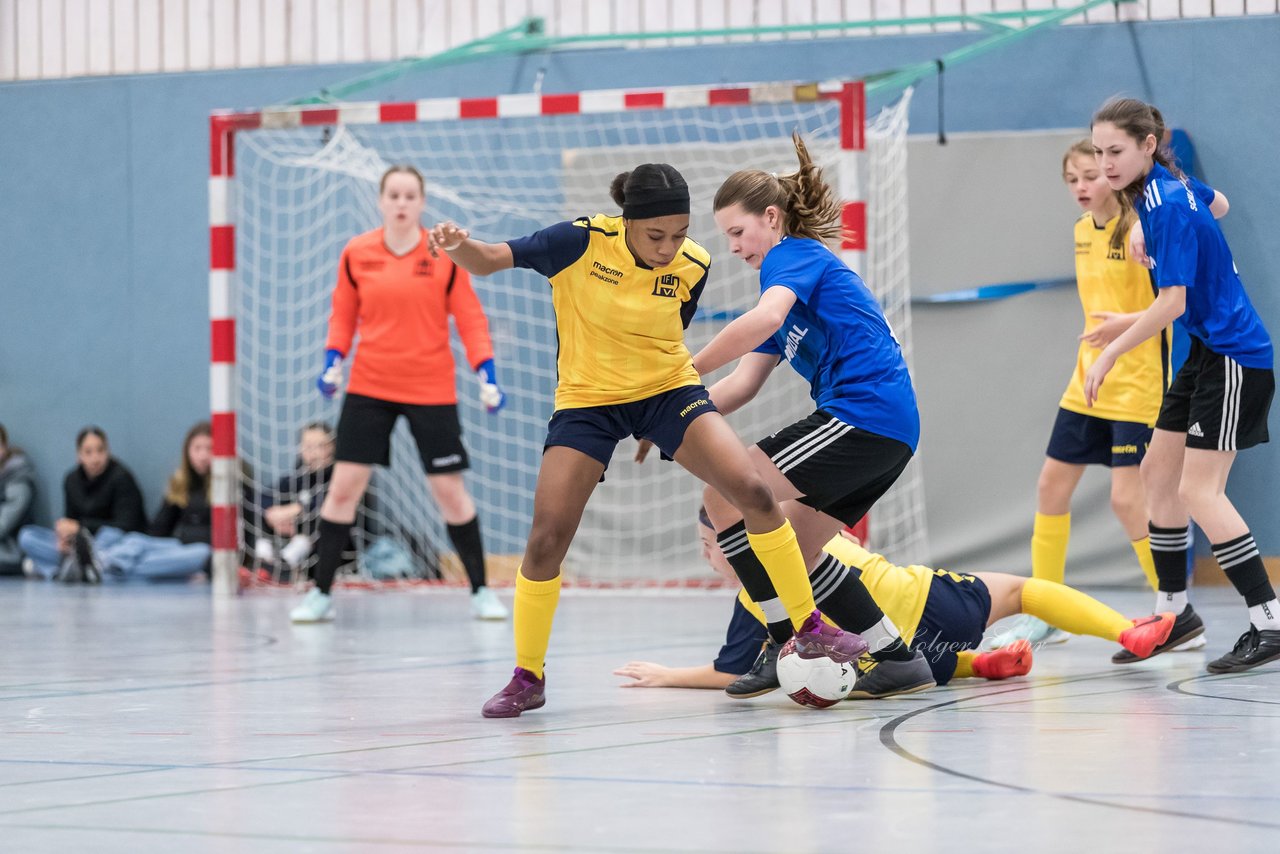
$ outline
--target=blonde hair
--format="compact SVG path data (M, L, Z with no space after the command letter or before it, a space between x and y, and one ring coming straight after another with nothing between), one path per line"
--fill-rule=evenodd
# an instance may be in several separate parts
M183 441L181 462L169 479L165 495L165 501L175 506L184 508L188 506L192 485L201 478L191 466L189 453L191 444L194 439L201 436L211 437L212 433L210 422L202 421L192 426L187 433ZM204 477L204 488L206 499L210 497L212 477Z
M743 170L733 173L721 186L714 197L713 210L718 211L738 203L748 214L761 215L771 205L781 210L783 233L788 236L810 238L822 241L839 239L843 233L841 223L843 206L823 179L822 169L814 163L798 131L792 137L800 168L794 173L778 176L759 170Z
M1127 237L1138 217L1128 194L1121 191L1111 190L1112 194L1120 207L1119 220L1109 240L1110 249L1123 255L1127 252ZM1063 176L1065 181L1067 165L1074 156L1084 156L1094 160L1095 152L1091 139L1080 139L1072 144L1063 157L1062 168Z

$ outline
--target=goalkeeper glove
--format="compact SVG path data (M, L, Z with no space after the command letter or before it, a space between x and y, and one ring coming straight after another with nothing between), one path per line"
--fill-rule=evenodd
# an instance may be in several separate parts
M488 359L477 366L476 373L480 386L479 400L490 414L496 413L505 406L506 397L497 383L493 359Z
M335 349L328 349L325 354L324 368L316 383L321 394L327 399L332 399L341 387L343 380L342 368L343 354Z

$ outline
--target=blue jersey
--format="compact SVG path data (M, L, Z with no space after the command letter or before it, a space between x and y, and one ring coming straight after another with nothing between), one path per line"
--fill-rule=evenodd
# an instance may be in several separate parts
M748 673L753 665L768 634L766 627L742 605L741 601L735 598L732 616L726 634L726 639L712 666L717 672L741 675Z
M1157 163L1148 175L1143 194L1135 203L1145 236L1147 255L1155 262L1152 274L1157 288L1180 286L1186 287L1186 309L1182 319L1189 334L1202 341L1211 351L1231 358L1246 368L1271 369L1273 365L1273 347L1268 334L1245 291L1220 228L1209 209L1215 191L1193 178L1179 179Z
M785 357L794 369L810 383L811 396L818 407L845 423L906 444L914 451L919 441L920 422L915 394L903 354L876 300L859 276L818 240L788 237L769 250L760 269L760 292L779 285L794 292L797 299L779 330L755 351Z

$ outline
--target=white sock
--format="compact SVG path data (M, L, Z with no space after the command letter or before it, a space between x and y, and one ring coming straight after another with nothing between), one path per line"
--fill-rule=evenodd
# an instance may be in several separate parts
M1248 608L1252 625L1259 630L1280 630L1280 603L1274 598L1266 602Z
M1181 614L1189 604L1187 592L1185 591L1171 592L1158 591L1156 595L1156 605L1153 613L1172 612L1176 616Z
M789 622L789 616L787 610L778 598L774 598L769 600L757 603L765 615L767 623Z
M897 626L885 615L879 622L859 633L867 644L871 653L877 652L889 646L900 637Z

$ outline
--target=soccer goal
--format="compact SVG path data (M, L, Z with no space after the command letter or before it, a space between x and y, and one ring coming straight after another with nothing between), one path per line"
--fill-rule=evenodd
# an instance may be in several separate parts
M221 590L232 589L244 534L239 521L242 495L267 493L294 466L297 428L311 421L336 422L340 402L321 399L313 385L319 368L339 253L352 236L379 225L377 180L389 164L411 163L427 176L427 222L452 218L486 241L519 236L564 219L615 209L607 193L613 175L643 162L670 162L686 176L694 199L690 234L713 253L711 276L686 339L694 352L759 296L757 274L729 253L712 220L711 196L734 169L794 170L791 131L798 129L846 202L841 253L874 290L909 357L911 340L906 214L906 136L909 92L868 121L860 81L597 91L286 108L212 115L210 197L215 576ZM459 411L473 464L467 480L479 505L492 574L519 559L529 527L534 487L556 380L557 341L547 281L517 269L474 282L490 321L500 379L509 404L497 417L485 413L464 370L459 383ZM582 586L684 587L705 584L712 578L700 561L695 521L701 486L671 462L632 463L635 442L622 443L587 510L565 567L566 581ZM393 437L393 465L373 478L369 529L407 541L424 563L448 540L430 501L408 431L402 423ZM871 542L901 560L923 559L927 548L919 461L872 513ZM784 368L776 373L758 399L729 420L749 443L812 411L805 385Z

